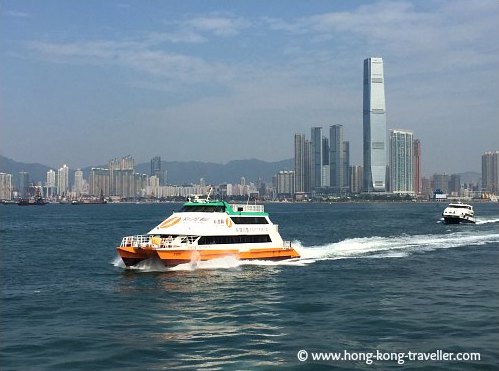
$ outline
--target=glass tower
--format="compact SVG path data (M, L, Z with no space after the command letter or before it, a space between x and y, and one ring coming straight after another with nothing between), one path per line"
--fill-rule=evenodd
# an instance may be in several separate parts
M364 169L364 190L368 192L386 192L386 118L384 84L383 63L382 58L376 58L372 57L364 60L363 99L363 147Z

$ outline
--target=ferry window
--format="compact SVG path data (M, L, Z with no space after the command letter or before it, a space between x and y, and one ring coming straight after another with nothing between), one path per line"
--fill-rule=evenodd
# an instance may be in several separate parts
M236 235L234 236L202 236L198 241L198 245L224 244L230 244L251 243L260 243L271 242L271 239L269 235Z
M180 212L225 212L225 206L205 205L184 205L180 210Z
M268 224L268 220L264 217L256 217L252 216L246 217L231 217L232 221L236 224Z

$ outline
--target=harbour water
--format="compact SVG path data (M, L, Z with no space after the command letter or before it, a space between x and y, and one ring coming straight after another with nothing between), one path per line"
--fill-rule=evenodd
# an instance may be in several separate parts
M499 203L480 203L475 205L477 225L444 225L440 220L444 204L398 204L270 204L265 206L284 239L291 240L300 247L303 258L295 262L240 262L231 257L168 269L150 261L132 270L124 269L114 250L124 235L145 233L169 215L179 204L51 205L32 207L0 206L1 266L0 366L1 370L192 369L346 369L423 369L442 370L497 369L499 356ZM438 352L479 353L478 361L392 359L389 354ZM314 361L312 353L342 353L350 359ZM366 361L365 353L386 354L386 359Z

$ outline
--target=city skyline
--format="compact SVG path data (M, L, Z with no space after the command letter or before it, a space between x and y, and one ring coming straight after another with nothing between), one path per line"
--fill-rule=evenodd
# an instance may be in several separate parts
M499 34L499 3L490 1L418 2L355 1L351 2L275 2L273 8L261 3L188 2L159 3L93 2L68 3L61 1L33 2L4 1L0 12L2 52L0 56L2 113L2 135L0 139L0 154L24 162L41 162L57 169L64 162L72 169L101 164L110 158L131 152L138 162L147 162L158 153L166 160L193 160L224 163L231 159L257 158L268 162L291 158L294 150L287 133L303 132L305 128L343 124L345 137L350 139L351 164L362 164L362 100L361 61L370 56L382 56L385 64L387 111L387 128L406 127L415 131L423 144L423 173L479 171L481 153L499 148L499 86L496 75L499 64L499 50L489 35ZM454 154L455 145L468 148L465 153ZM29 150L18 143L29 142Z

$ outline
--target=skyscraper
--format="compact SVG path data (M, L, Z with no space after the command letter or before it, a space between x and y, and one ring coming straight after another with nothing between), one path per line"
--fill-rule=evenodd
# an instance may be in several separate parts
M159 156L155 156L155 157L151 159L151 167L150 176L156 176L159 180L160 185L164 185L164 173L161 168L162 168L161 163L161 157Z
M384 86L383 63L382 58L373 58L364 59L363 100L363 148L364 170L364 190L368 192L386 192L386 115Z
M29 173L24 171L20 171L22 172L19 172L19 182L18 180L19 188L18 186L19 193L19 197L24 198L28 197L29 195L29 185L30 187Z
M0 200L11 200L12 198L12 174L2 173L0 173Z
M77 198L78 197L82 194L84 185L83 172L81 169L77 169L75 172L74 177L74 190L76 194Z
M494 152L487 152L482 155L482 190L487 193L499 195L499 150Z
M330 182L331 186L335 192L340 193L347 190L349 186L349 142L345 142L343 139L343 125L332 125L330 128Z
M57 181L58 195L62 196L67 194L69 190L69 169L68 167L65 163L58 171Z
M311 188L313 189L322 187L322 127L313 127L311 130L312 159L311 178Z
M421 162L421 142L419 139L415 139L413 143L414 143L413 151L414 165L413 163L414 179L414 192L417 194L422 194L422 185Z
M414 193L414 186L413 163L414 165L413 152L414 145L413 140L413 132L405 130L391 129L390 132L390 159L389 163L390 171L390 185L391 191L395 193L410 194Z
M295 192L304 192L305 190L305 135L296 133L294 139L294 160L295 182Z
M309 194L312 190L312 146L311 141L305 139L304 152L304 192Z
M326 188L330 187L330 151L329 140L325 135L322 139L322 172L321 179L322 183L321 186L322 188Z

